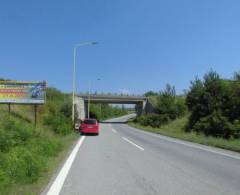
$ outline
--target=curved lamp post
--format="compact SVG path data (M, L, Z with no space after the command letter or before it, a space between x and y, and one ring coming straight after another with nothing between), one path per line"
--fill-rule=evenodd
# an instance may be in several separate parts
M96 42L84 42L77 44L74 46L73 57L73 85L72 100L72 122L74 126L75 124L74 125L75 119L75 108L74 104L75 100L75 87L76 83L75 85L76 81L76 53L78 48L83 46L94 45L98 43Z

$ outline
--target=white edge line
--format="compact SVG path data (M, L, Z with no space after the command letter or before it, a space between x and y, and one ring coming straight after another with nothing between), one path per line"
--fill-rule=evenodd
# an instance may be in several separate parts
M220 155L228 157L235 159L240 160L240 157L229 154L228 154L221 152L216 151L209 149L198 146L193 146L195 145L185 143L172 140L169 140L165 139L168 141L173 142L179 144L181 144L185 146L191 147L197 149L198 149L209 152Z
M183 143L185 142L182 142L186 140L180 141L182 140L177 141L179 140L173 140L178 138L173 138L169 137L169 139L167 136L155 134L150 134L150 132L144 132L144 130L141 130L135 129L131 127L133 130L141 132L141 133L156 137L160 138L158 139L166 140L166 141L182 145L193 148L209 152L220 155L231 158L235 159L240 160L240 156L237 156L229 154L223 153L224 152L215 151L211 149L205 148L197 145L193 145L194 143L193 144L189 143ZM207 147L209 146L205 145L203 146ZM197 142L196 144L198 144ZM216 149L218 149L217 147Z
M114 129L112 129L112 132L116 133L118 132Z
M139 149L143 151L145 151L143 150L145 149L140 146L136 144L128 139L124 137L122 137L122 139L133 145Z
M85 138L85 136L82 136L79 140L78 142L72 151L68 158L63 166L60 171L50 188L47 193L47 195L58 195L60 192L65 180L70 169L78 151Z

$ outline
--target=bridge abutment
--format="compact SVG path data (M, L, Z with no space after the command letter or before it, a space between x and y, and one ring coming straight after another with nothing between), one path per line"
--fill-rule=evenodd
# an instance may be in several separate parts
M86 112L87 114L86 109L86 105L84 99L79 97L75 97L75 103L78 115L79 120L80 119L84 119L86 116Z

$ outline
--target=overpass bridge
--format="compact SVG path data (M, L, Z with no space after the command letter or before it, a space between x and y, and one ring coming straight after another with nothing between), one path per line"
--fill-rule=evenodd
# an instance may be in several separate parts
M107 104L133 104L135 105L137 114L140 115L143 113L148 112L151 106L149 104L148 98L144 96L137 96L131 95L133 96L128 95L110 94L90 94L90 104L94 103ZM88 103L89 95L87 94L78 94L75 98L75 102L79 118L81 118L81 119L86 117L86 115L88 107Z

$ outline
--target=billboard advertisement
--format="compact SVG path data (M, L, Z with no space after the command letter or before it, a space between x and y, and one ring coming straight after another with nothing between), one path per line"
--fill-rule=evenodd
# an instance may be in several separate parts
M46 82L26 82L8 81L0 81L0 104L3 103L25 104L44 104L45 102L45 96L46 90L45 92L46 86Z

